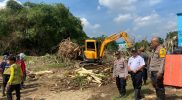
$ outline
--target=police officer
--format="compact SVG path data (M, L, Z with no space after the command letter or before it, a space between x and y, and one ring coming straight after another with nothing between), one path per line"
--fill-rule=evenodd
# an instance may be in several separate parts
M164 63L164 59L160 54L160 50L164 49L163 48L160 44L159 38L158 37L154 37L153 39L152 37L151 44L151 48L153 49L150 63L150 69L149 67L151 74L151 76L152 84L156 91L157 99L158 100L165 100L165 91L163 81L163 73Z
M118 90L120 94L120 97L124 97L126 93L126 81L128 76L128 72L127 63L124 59L124 57L122 57L120 52L117 52L115 53L116 59L114 62L113 71L113 77L116 78L116 83Z
M142 83L142 71L144 67L145 63L143 58L139 55L136 49L134 49L136 48L132 49L132 57L129 58L128 65L128 69L131 75L132 80L135 93L134 98L134 100L140 100L141 98L141 93L140 95Z

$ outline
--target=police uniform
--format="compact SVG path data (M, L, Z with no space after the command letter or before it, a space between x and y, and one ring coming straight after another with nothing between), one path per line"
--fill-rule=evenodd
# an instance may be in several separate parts
M137 100L141 99L141 94L140 94L142 83L142 70L138 70L138 68L139 68L145 65L144 59L140 56L138 55L135 57L133 57L133 56L129 58L128 65L132 71L136 71L137 70L137 72L136 73L130 72L133 84L133 85L135 92L135 97L134 95L135 100Z
M158 100L164 100L165 98L165 91L163 82L163 78L164 62L165 58L161 57L160 56L160 50L164 49L163 48L162 46L158 46L155 50L152 51L152 54L150 63L150 67L151 77L152 83L156 91L157 99ZM157 78L157 74L163 75L160 77L162 78Z
M127 63L125 62L124 58L121 58L114 61L113 73L113 77L116 77L116 84L118 89L121 96L124 96L126 93L126 79L125 79L128 75Z

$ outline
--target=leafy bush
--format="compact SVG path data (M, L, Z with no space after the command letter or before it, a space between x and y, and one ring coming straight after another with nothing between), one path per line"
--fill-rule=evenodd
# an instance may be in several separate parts
M5 9L0 10L0 43L0 51L6 51L8 50L14 52L25 52L32 55L43 55L47 53L52 53L56 52L59 43L64 39L69 37L73 40L77 40L74 42L80 42L78 41L83 40L87 37L83 30L80 19L76 17L62 4L37 4L28 2L23 5L20 4L13 0L9 0L11 1L8 1L7 6Z

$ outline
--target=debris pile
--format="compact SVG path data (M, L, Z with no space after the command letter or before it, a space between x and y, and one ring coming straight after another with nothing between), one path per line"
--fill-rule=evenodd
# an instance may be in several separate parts
M75 59L77 58L79 50L79 46L75 43L71 42L70 38L66 39L64 39L59 45L58 56L62 58Z
M41 71L33 73L35 72L30 72L27 74L31 77L42 76L46 74L53 74L55 72L51 71L45 70L47 71Z
M80 63L78 62L75 63L69 67L66 65L54 55L53 56L49 55L44 55L46 56L38 57L34 57L34 59L29 58L27 62L28 71L27 74L28 75L27 80L31 82L34 81L38 82L40 85L40 87L43 87L50 91L55 92L59 92L69 90L75 90L84 89L88 88L101 86L109 84L112 82L111 74L112 70L112 63L111 58L113 56L108 56L107 58L108 60L102 65L89 65L85 67L80 67ZM62 65L62 64L67 67L51 67L57 65L63 66ZM69 60L72 62L74 62L74 60Z
M93 82L98 84L101 85L102 79L102 78L106 77L104 75L100 73L101 74L96 74L92 71L94 70L87 70L84 68L80 68L75 71L76 73L76 75L86 77L89 82Z
M42 87L44 87L46 86L50 91L57 92L69 90L76 90L88 88L92 87L96 87L109 84L111 82L112 82L110 77L111 73L110 72L111 68L109 67L102 67L94 69L76 68L68 70L65 70L60 72L57 70L49 70L34 72L28 72L29 80L39 80L39 83L40 81Z

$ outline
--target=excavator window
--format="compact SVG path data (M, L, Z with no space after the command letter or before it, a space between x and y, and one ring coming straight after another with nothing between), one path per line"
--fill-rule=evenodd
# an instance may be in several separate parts
M95 43L93 42L87 42L87 50L90 50L95 51Z

